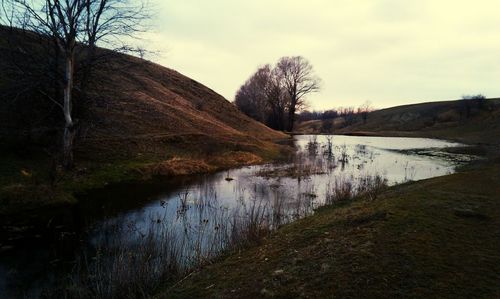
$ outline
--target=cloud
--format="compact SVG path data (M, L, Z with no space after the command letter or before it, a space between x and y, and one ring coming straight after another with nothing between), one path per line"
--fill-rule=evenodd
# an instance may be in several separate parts
M231 100L239 87L261 64L274 63L280 56L301 55L309 59L323 82L323 91L310 97L311 106L316 109L350 105L356 106L370 99L378 108L413 102L459 98L464 93L483 93L489 96L500 96L500 85L496 83L500 77L500 21L495 14L496 0L461 1L441 0L359 0L321 0L299 1L260 0L248 1L220 0L205 1L193 0L156 0L155 7L157 15L147 46L164 54L153 59L160 63L175 69L207 85Z

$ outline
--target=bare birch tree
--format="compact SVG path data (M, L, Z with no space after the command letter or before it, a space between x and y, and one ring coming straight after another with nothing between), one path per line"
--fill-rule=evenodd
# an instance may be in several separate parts
M75 80L75 72L79 69L83 71L81 83L79 87L84 88L91 75L91 67L95 57L95 48L100 45L125 49L130 48L122 45L123 38L131 37L136 33L143 30L141 22L149 16L143 1L127 0L18 0L2 0L3 19L8 19L12 25L33 31L54 41L55 52L59 57L55 60L63 62L63 75L61 79L62 99L52 99L61 109L64 119L64 124L62 152L62 163L67 170L73 166L73 150L76 131L76 122L73 115ZM82 63L76 59L82 56L86 57Z

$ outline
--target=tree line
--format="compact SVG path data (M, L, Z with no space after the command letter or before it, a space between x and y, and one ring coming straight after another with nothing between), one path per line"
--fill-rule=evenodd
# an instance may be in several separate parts
M463 119L467 119L471 117L474 111L479 111L483 110L488 109L487 105L487 100L485 96L481 94L476 94L478 95L463 95L459 103L460 118Z
M242 112L274 129L284 131L293 131L296 121L296 114L306 107L306 99L309 94L320 91L320 79L316 75L311 64L304 57L298 56L280 58L274 66L267 64L259 68L239 89L236 94L234 103Z
M355 119L360 118L365 124L367 120L369 113L375 110L374 109L370 101L366 101L358 107L356 108L352 106L348 107L342 107L320 111L314 111L305 110L298 114L298 121L302 122L314 120L331 120L339 117L343 118L346 124L351 124Z

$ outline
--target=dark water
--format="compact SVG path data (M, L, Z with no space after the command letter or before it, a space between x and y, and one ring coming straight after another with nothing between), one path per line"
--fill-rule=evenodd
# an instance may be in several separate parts
M0 233L0 298L38 297L44 287L56 284L57 279L73 269L75 257L84 252L93 252L96 248L133 246L147 232L160 224L171 232L181 235L184 240L182 250L185 261L189 263L200 252L208 256L224 249L220 226L233 221L243 221L257 214L273 228L312 213L314 209L324 204L333 184L349 181L356 185L360 178L380 176L392 184L444 175L454 172L458 160L467 160L469 157L442 154L437 157L430 155L414 155L412 150L432 148L431 152L443 148L461 145L438 140L415 138L360 137L342 136L295 136L297 154L291 162L285 164L244 167L214 174L171 179L157 179L148 183L123 184L111 186L82 195L82 203L75 207L44 211L21 217L21 223L5 224Z

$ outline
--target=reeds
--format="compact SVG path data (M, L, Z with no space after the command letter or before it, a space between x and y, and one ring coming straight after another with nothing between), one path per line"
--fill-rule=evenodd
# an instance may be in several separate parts
M338 176L327 184L326 189L325 204L334 204L337 202L341 202L351 200L358 196L366 196L368 199L373 200L387 187L387 180L378 174L372 175L367 174L358 177L358 178L342 176Z
M149 215L146 222L121 224L109 222L93 243L93 248L84 251L78 258L74 270L58 290L49 293L51 298L145 298L156 292L159 288L174 284L187 275L205 265L212 262L223 254L259 243L281 225L312 214L316 207L351 200L358 196L365 196L373 201L387 185L387 180L377 174L373 175L364 174L358 177L332 174L336 162L333 158L333 145L330 137L323 149L324 155L316 155L319 148L317 140L311 139L304 152L297 154L291 164L284 167L271 167L264 171L273 171L273 178L262 183L255 183L251 189L246 185L237 186L235 205L229 208L221 203L213 186L204 185L199 187L200 193L195 195L186 190L179 193L177 203L159 202L164 212ZM280 180L288 174L281 170L292 167L296 184L294 188L280 188ZM303 179L321 173L326 173L327 182L325 192L318 195L319 186L315 186L315 181ZM349 152L346 144L335 148L339 162L344 166L349 162ZM325 156L329 159L325 163Z

